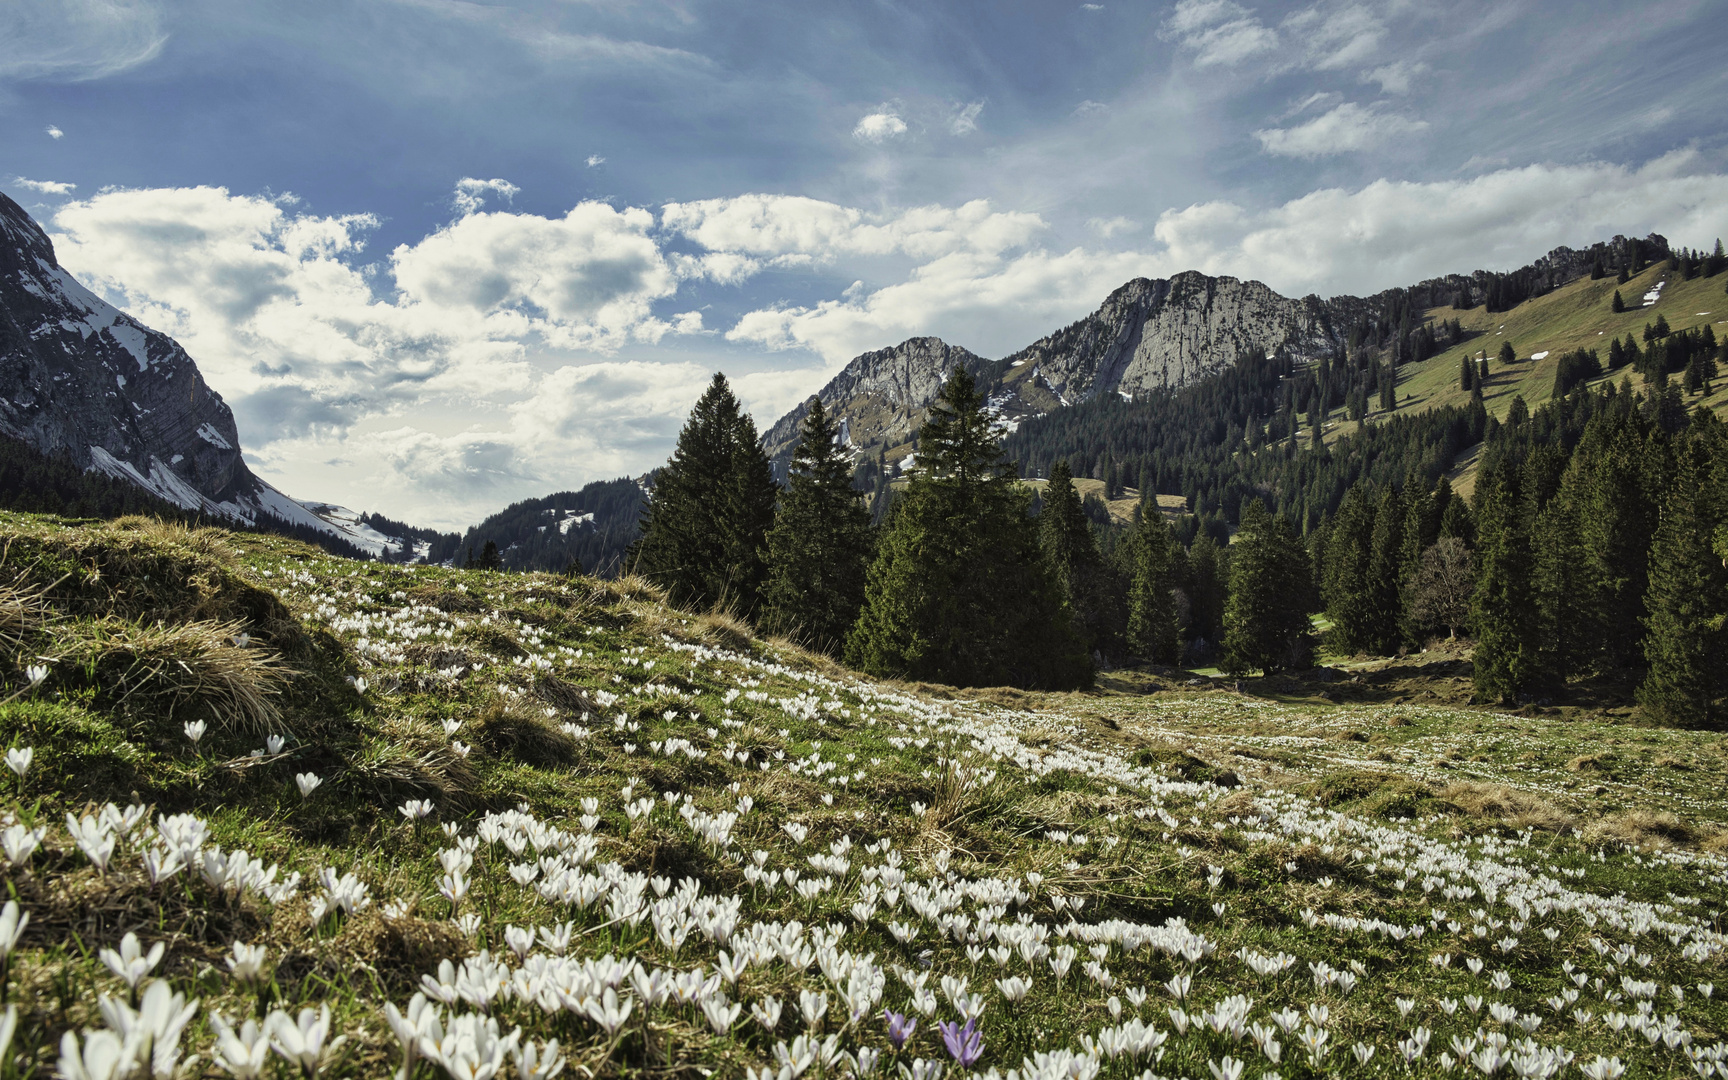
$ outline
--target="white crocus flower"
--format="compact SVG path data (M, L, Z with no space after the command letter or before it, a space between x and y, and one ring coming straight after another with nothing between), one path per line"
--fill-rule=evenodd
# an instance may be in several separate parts
M112 832L95 817L87 815L81 818L68 813L66 817L67 828L77 846L101 872L105 872L115 847L116 839Z
M47 678L50 669L44 665L32 665L26 666L26 675L32 688L39 685Z
M136 1069L135 1048L128 1046L116 1033L106 1030L86 1032L82 1044L75 1032L67 1031L62 1037L58 1067L59 1075L66 1080L125 1080L133 1075Z
M6 765L22 780L25 776L32 763L34 752L33 747L10 748L6 754Z
M183 1031L197 1011L198 1000L187 1001L183 994L176 993L165 980L151 980L140 999L136 1011L124 1002L103 995L99 1002L99 1009L108 1027L121 1034L127 1046L132 1048L140 1065L148 1065L150 1076L157 1078L170 1078L175 1075L180 1053L180 1042Z
M32 829L20 824L13 824L0 831L0 851L3 851L9 863L16 865L26 862L39 846L47 831L46 825Z
M184 735L196 746L207 731L207 723L202 720L186 722L183 726Z
M136 934L129 931L122 939L119 951L106 947L99 951L99 957L107 967L133 990L152 972L162 959L165 951L165 944L157 941L146 954L143 950Z
M410 1000L406 1011L399 1011L393 1003L386 1003L384 1010L386 1020L402 1047L404 1056L403 1066L397 1075L399 1080L406 1080L413 1075L415 1065L423 1047L436 1044L441 1035L441 1019L438 1009L422 994L416 993Z
M331 1015L327 1003L316 1010L304 1007L295 1019L282 1011L272 1011L266 1023L272 1046L277 1054L297 1067L309 1077L316 1078L324 1060L345 1042L346 1035L329 1041Z
M314 791L323 783L322 779L312 772L306 772L295 775L296 783L303 797L309 798Z
M559 1075L565 1067L565 1059L559 1054L559 1042L554 1039L546 1042L543 1048L536 1048L534 1041L526 1041L515 1055L517 1080L548 1080Z
M216 1035L212 1057L216 1064L238 1080L257 1080L264 1076L264 1066L270 1050L269 1035L254 1019L247 1018L239 1030L235 1030L220 1013L210 1013L211 1026Z
M246 986L260 984L264 980L265 962L267 950L264 945L249 945L236 940L232 945L231 955L225 959L236 982Z

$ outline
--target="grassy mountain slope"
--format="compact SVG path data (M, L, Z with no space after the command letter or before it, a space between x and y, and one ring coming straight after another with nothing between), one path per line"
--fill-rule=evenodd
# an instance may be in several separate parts
M1728 279L1721 275L1687 281L1661 261L1619 286L1612 276L1593 281L1584 277L1504 312L1492 313L1481 307L1463 311L1451 307L1431 308L1425 314L1430 321L1459 319L1468 337L1463 345L1398 369L1399 413L1468 403L1471 395L1459 386L1461 356L1488 352L1491 377L1483 391L1489 413L1504 419L1514 398L1521 395L1532 410L1550 397L1560 356L1578 348L1597 349L1605 364L1609 340L1630 334L1642 342L1642 330L1661 313L1675 331L1712 324L1719 339L1728 329ZM1721 416L1728 416L1728 384L1719 380L1710 396L1693 395L1688 404L1702 404ZM1341 407L1329 414L1328 441L1354 433L1361 425L1346 419ZM1495 358L1505 340L1512 340L1520 360L1515 365L1503 365ZM1629 309L1619 315L1611 311L1611 297L1618 288ZM1658 301L1649 307L1638 306L1657 283L1664 283ZM1628 373L1618 370L1605 377L1617 382ZM1377 409L1369 413L1369 424L1386 415ZM1538 351L1548 353L1542 360L1530 359Z
M1610 1055L1639 1077L1672 1076L1721 1058L1728 1008L1710 993L1722 973L1727 758L1713 735L1419 706L1338 705L1192 688L1141 695L1036 695L877 684L722 620L671 611L639 583L346 562L279 538L125 522L91 527L7 514L0 605L8 657L0 739L34 757L4 793L7 889L30 916L3 977L19 1019L3 1075L48 1075L63 1033L104 1027L99 998L129 993L97 955L130 933L165 950L152 974L195 1002L181 1050L215 1054L212 1020L327 1005L344 1042L302 1067L271 1058L262 1075L391 1076L402 1053L382 1010L429 986L453 1002L436 1008L446 1029L481 1011L534 1043L556 1037L570 1076L848 1076L949 1057L935 1023L981 1011L978 1066L1033 1076L1238 1075L1322 1076L1433 1073L1462 1048L1505 1074L1548 1075ZM265 948L261 983L234 978L225 959L236 940ZM143 855L169 860L172 836L196 866L151 883ZM882 1010L911 1013L918 1027L896 1052ZM83 847L69 833L65 813L91 814ZM235 849L276 867L266 876L235 866ZM424 821L397 812L411 798L435 808Z

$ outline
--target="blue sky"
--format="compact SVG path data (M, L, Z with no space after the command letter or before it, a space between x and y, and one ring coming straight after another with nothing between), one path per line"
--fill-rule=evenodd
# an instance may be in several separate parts
M925 333L998 356L1086 313L1122 281L1192 268L1263 280L1286 294L1368 292L1449 271L1516 266L1556 245L1655 230L1694 246L1728 233L1728 20L1720 3L1246 3L588 3L32 0L5 4L14 33L0 43L0 185L48 226L68 268L149 323L177 336L236 410L249 461L283 490L450 528L512 501L656 465L711 371L725 370L764 427L859 352Z

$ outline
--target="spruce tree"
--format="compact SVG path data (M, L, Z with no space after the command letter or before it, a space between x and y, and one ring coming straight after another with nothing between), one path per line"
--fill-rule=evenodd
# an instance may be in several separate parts
M864 606L845 646L848 662L878 676L932 680L966 686L991 685L1070 688L1090 683L1092 665L1070 624L1069 613L1041 552L1038 523L1027 515L1031 495L1017 486L1014 466L1003 457L995 430L971 375L958 366L940 391L919 434L919 459L904 494L893 505L868 574Z
M1325 552L1325 575L1322 588L1328 614L1332 622L1331 641L1333 648L1347 654L1371 651L1374 647L1374 621L1369 583L1373 549L1374 511L1366 484L1360 481L1347 490L1327 534Z
M1111 587L1110 572L1098 547L1096 535L1086 515L1083 502L1073 484L1068 462L1063 458L1052 467L1037 520L1044 559L1071 614L1072 622L1088 651L1113 652L1120 643L1119 590Z
M1178 662L1179 644L1178 622L1174 590L1177 583L1172 539L1163 516L1154 504L1143 506L1132 541L1134 548L1134 573L1130 589L1127 632L1129 646L1136 653L1155 663L1172 665Z
M1195 540L1189 552L1190 601L1189 636L1203 640L1208 648L1215 649L1221 638L1222 616L1225 598L1225 574L1221 561L1220 550L1209 534L1202 532Z
M684 426L671 459L655 478L653 491L631 559L637 571L665 588L672 603L695 609L720 607L751 615L756 608L765 570L765 538L773 517L778 493L769 463L758 442L755 424L742 410L722 374L717 372Z
M1536 674L1539 625L1532 595L1529 535L1523 516L1523 502L1516 469L1504 469L1495 477L1484 501L1478 528L1478 579L1471 606L1471 626L1476 638L1473 678L1477 693L1488 700L1511 705Z
M1625 305L1622 295L1618 289L1614 291L1611 303L1611 311L1616 314L1625 312Z
M773 632L793 634L820 651L838 655L862 605L871 541L870 518L851 482L851 467L837 443L838 430L827 414L821 399L812 397L790 465L787 486L781 496L779 510L767 535L768 575L763 590L763 626Z
M1306 602L1312 591L1306 555L1286 519L1271 516L1257 497L1244 501L1239 530L1229 549L1229 588L1224 613L1223 640L1225 669L1239 674L1258 669L1268 674L1309 664L1311 655L1310 625Z
M1475 385L1475 365L1470 355L1466 352L1461 358L1459 385L1460 389L1467 392L1472 390Z
M1642 648L1650 668L1637 694L1644 711L1660 722L1691 727L1719 727L1728 721L1723 699L1728 693L1728 536L1728 441L1722 423L1702 412L1676 448L1673 476L1664 495L1650 553L1647 632Z
M1386 656L1395 652L1400 639L1403 620L1402 600L1403 530L1406 508L1398 488L1388 485L1376 509L1371 536L1367 586L1367 605L1369 618L1367 642L1370 651Z
M1517 360L1517 352L1512 342L1509 340L1503 342L1500 348L1498 358L1501 364L1514 364Z

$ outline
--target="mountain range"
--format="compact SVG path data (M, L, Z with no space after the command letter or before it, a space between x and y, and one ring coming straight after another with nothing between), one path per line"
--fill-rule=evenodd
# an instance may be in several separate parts
M434 532L326 503L292 498L253 474L244 460L233 413L175 340L144 325L91 292L58 265L50 237L19 205L0 193L0 432L47 456L138 487L180 510L247 527L315 536L336 550L396 561L451 561L491 539L511 568L615 567L631 538L649 478L621 479L516 504L460 535ZM1187 271L1166 279L1133 279L1110 294L1096 311L1003 358L989 359L931 336L857 356L818 393L860 463L910 464L917 431L947 374L958 364L971 371L1008 430L1077 405L1115 398L1130 402L1214 379L1251 354L1303 364L1392 351L1397 359L1419 358L1436 346L1425 313L1437 305L1505 310L1581 276L1669 257L1667 240L1653 234L1641 240L1618 237L1582 250L1561 247L1516 272L1451 275L1366 297L1286 298L1262 283ZM808 403L781 416L762 436L765 449L783 475Z

